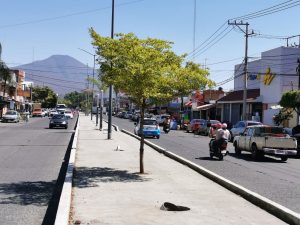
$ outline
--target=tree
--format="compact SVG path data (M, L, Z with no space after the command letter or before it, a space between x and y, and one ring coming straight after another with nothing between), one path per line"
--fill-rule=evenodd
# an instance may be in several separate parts
M5 95L7 83L10 83L12 79L11 73L8 67L4 66L4 64L5 63L1 62L0 69L0 79L4 81L3 84L4 82L3 89L3 97L5 97Z
M141 136L140 145L140 173L144 173L143 157L144 155L144 137L143 132L145 110L155 102L162 101L168 101L175 97L178 97L179 93L177 89L180 85L178 84L179 80L174 78L184 77L191 80L190 77L182 75L185 70L180 67L185 57L176 55L171 49L171 42L152 38L140 39L131 33L127 34L120 34L116 35L116 39L112 39L107 37L103 37L97 34L91 27L90 34L93 40L92 44L96 47L98 56L107 61L101 63L100 67L102 74L102 81L108 85L112 85L118 88L122 92L128 95L133 102L139 107L141 112L140 124L140 132ZM198 80L197 87L204 82L208 82L207 78ZM184 78L182 81L186 81Z
M75 108L79 107L80 108L85 105L86 98L86 94L84 93L80 93L76 91L68 93L64 96L64 100L67 106L71 108Z
M57 100L57 96L55 92L47 86L43 87L37 86L35 87L33 87L32 94L32 98L33 102L39 102L41 103L43 108L53 108L56 106Z
M300 91L298 90L296 91L290 91L286 92L283 94L279 103L282 107L286 108L290 108L296 111L297 115L297 125L299 124L299 120L300 104Z
M211 87L216 84L212 81L208 79L209 72L208 71L201 68L200 65L192 62L187 62L185 66L186 67L180 68L180 70L175 75L175 77L173 78L176 91L178 92L175 94L182 98L181 99L181 111L183 111L183 98L184 96L188 96L192 91L201 89L200 85L201 87L202 85L202 89L207 86Z

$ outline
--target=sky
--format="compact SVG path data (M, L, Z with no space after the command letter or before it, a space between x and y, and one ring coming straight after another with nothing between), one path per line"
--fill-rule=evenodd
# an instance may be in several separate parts
M249 38L249 57L259 57L261 52L282 46L286 46L286 40L281 38L300 34L298 21L300 21L300 0L245 0L241 1L235 0L173 0L115 0L114 33L126 33L133 32L140 38L156 38L174 42L173 49L177 54L189 54L186 59L201 64L203 68L208 68L210 72L210 78L218 84L225 80L233 75L234 65L242 63L245 52L245 36L237 26L228 25L226 21L265 9L273 10L273 6L284 3L287 9L279 8L280 11L259 17L244 19L243 23L249 22L249 30L256 34ZM111 0L1 0L0 27L0 42L2 46L2 60L10 67L30 63L37 60L42 60L58 54L71 56L85 64L93 66L93 56L78 49L80 48L94 54L94 50L88 30L92 26L97 33L103 36L111 36ZM221 85L226 90L233 89L233 81ZM289 43L299 43L299 38L292 38ZM215 36L204 42L216 32ZM240 26L242 30L247 26Z

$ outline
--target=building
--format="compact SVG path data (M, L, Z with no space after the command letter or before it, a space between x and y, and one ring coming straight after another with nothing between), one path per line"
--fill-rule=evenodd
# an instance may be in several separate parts
M7 67L4 62L1 62L0 85L0 116L1 118L3 114L5 114L7 110L11 110L24 111L25 109L25 102L26 98L23 84L25 80L25 72L20 70L12 70Z
M273 125L273 116L279 113L279 109L278 104L283 93L287 91L294 90L299 88L299 78L296 71L298 65L297 61L300 56L300 48L288 47L279 47L274 49L267 51L261 53L261 58L257 60L248 63L247 74L247 92L246 117L250 120L254 119L262 122L265 124ZM217 101L217 102L222 111L221 121L229 121L234 124L242 118L243 90L244 78L243 74L244 64L235 65L234 84L234 91L225 96ZM294 118L288 122L290 127L294 126L296 122L295 116Z

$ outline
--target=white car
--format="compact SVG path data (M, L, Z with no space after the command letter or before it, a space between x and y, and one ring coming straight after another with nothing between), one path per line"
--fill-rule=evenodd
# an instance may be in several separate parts
M49 117L54 117L52 116L58 114L59 113L55 110L51 110L49 114Z
M20 115L17 111L9 110L11 111L7 111L5 115L3 115L2 120L4 122L9 122L9 121L17 123L17 121L18 123L20 119Z
M68 110L67 109L64 113L65 116L70 119L73 119L73 115L72 111Z

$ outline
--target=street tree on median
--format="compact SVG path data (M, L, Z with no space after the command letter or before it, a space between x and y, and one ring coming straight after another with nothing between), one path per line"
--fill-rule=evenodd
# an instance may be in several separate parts
M215 82L211 81L208 77L209 73L208 70L202 69L200 65L193 62L187 62L185 66L179 69L178 73L175 73L175 75L173 79L176 92L176 95L180 97L181 99L181 111L183 111L183 97L186 96L190 95L194 90L204 89L206 86L211 87L215 85Z
M104 37L98 34L91 28L90 33L93 40L92 44L96 47L98 56L106 61L101 63L100 67L102 74L102 81L109 85L113 85L119 90L129 96L132 101L139 107L141 112L140 123L141 123L140 130L141 137L140 144L140 173L144 173L144 166L143 162L144 152L144 136L143 132L145 110L155 102L167 102L174 98L179 96L178 87L181 85L176 82L185 82L186 80L180 80L175 78L184 77L189 80L191 78L184 75L183 71L187 71L181 67L185 56L177 56L171 49L171 42L152 38L140 39L131 33L127 34L118 34L115 39ZM204 73L196 73L204 79L195 79L197 88L202 84L210 83Z

